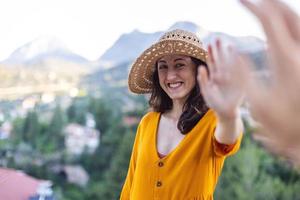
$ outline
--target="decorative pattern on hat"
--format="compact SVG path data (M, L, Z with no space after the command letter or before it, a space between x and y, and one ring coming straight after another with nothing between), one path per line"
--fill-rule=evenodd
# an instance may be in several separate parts
M130 71L128 81L129 89L133 92L139 94L150 93L152 88L152 76L155 69L155 65L158 59L166 55L175 54L184 55L196 58L206 62L207 55L207 51L203 47L203 45L199 38L194 34L190 32L181 29L177 29L166 33L160 38L158 42L154 44L143 52L134 62Z

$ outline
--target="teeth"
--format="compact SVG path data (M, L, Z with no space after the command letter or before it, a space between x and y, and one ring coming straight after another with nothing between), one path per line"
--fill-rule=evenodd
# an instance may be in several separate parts
M183 83L177 82L179 83L170 83L169 86L170 88L174 88L178 87Z

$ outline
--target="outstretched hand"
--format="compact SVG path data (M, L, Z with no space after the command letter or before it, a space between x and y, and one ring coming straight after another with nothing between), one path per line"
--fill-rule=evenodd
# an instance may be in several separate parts
M210 108L212 108L220 119L233 119L237 116L238 112L238 107L241 105L244 94L245 89L245 85L243 81L243 77L244 73L239 74L241 69L240 68L240 62L242 62L241 58L238 54L233 47L229 47L225 48L219 39L212 45L208 45L208 58L207 60L208 70L203 66L198 67L198 81L203 97Z
M300 115L300 49L300 17L286 5L277 0L262 0L258 3L254 3L248 0L240 0L261 22L268 40L268 47L267 51L269 60L270 80L270 85L263 87L260 80L251 78L247 76L247 80L249 83L247 87L247 98L249 101L251 111L255 119L261 125L257 132L256 137L271 151L283 155L300 164L300 127L299 123ZM244 68L250 70L251 66L245 64Z

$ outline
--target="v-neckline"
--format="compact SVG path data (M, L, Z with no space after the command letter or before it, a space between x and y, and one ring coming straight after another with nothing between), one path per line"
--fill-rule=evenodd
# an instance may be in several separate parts
M174 154L181 149L184 144L189 137L192 137L190 136L194 131L196 127L203 123L204 119L205 116L209 114L208 113L212 112L212 110L210 108L202 117L197 123L186 135L177 145L174 149L172 149L167 155L162 158L159 157L158 150L157 140L159 124L161 119L162 113L159 112L158 115L157 119L155 121L154 136L154 140L153 144L155 153L155 158L159 160L166 159L173 155Z
M162 113L158 113L158 116L155 122L154 139L154 146L156 159L163 160L161 159L165 159L169 157L177 151L177 149L181 148L181 146L182 146L184 142L190 134L191 131L186 135L185 136L176 146L174 149L173 149L162 158L160 157L158 151L159 153L158 148L158 140L157 142L158 134L159 124L161 119Z

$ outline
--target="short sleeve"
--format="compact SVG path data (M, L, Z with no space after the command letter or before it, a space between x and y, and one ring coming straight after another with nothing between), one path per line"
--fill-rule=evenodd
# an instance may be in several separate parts
M213 137L213 143L214 151L217 156L229 156L234 154L239 150L243 134L244 133L240 133L240 135L235 143L231 144L223 144L217 141L215 137L214 135Z

